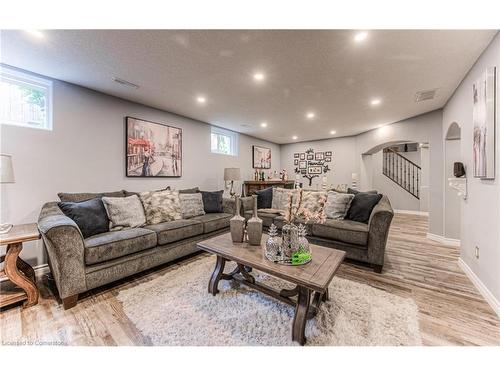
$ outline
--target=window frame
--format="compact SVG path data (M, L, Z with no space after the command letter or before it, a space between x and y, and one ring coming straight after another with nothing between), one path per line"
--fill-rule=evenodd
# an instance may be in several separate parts
M36 88L40 89L41 88L46 92L45 105L46 114L45 123L43 126L38 126L29 124L6 120L0 118L0 125L16 126L21 127L42 130L53 131L53 81L48 79L43 78L33 73L26 72L0 64L0 81L4 81L15 84L17 81L20 86Z
M211 126L210 139L210 147L211 153L220 155L229 156L238 156L239 150L239 136L237 132L232 131L222 128ZM218 150L212 149L211 144L213 134L228 136L231 140L230 153L225 153Z

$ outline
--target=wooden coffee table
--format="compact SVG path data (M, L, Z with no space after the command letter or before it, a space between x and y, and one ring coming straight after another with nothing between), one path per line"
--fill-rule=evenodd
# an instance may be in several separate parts
M263 235L262 246L252 246L247 243L232 243L230 232L206 240L197 244L197 248L217 255L215 268L209 282L208 291L215 296L218 292L218 284L221 279L237 281L295 307L295 313L292 328L292 340L304 345L306 341L304 332L307 319L315 315L322 301L326 301L328 297L328 287L337 270L345 257L346 252L311 244L312 261L305 265L299 266L282 265L269 261L265 256L265 243L268 235ZM252 268L297 285L292 289L275 290L257 282L251 274ZM237 265L231 273L224 273L225 261L234 261Z

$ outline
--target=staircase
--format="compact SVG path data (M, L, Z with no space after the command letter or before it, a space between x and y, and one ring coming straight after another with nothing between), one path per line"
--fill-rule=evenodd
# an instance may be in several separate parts
M403 156L399 153L389 148L383 149L383 174L401 187L417 199L420 199L421 168L416 164Z

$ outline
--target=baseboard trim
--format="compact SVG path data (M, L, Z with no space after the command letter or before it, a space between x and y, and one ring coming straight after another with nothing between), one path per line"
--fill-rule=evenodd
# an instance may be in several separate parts
M500 317L500 301L496 299L496 298L482 282L466 263L464 262L462 258L458 258L458 265L475 286L479 292L484 298L498 316Z
M48 264L43 264L32 267L34 268L35 274L36 277L40 277L44 275L49 273L50 271ZM0 283L3 282L8 281L8 277L4 276L0 278Z
M426 237L431 240L436 241L448 246L453 246L460 247L461 243L462 242L458 239L449 238L431 233L427 233Z
M393 210L395 213L404 214L409 214L413 215L424 216L428 217L430 213L422 211L404 210L395 209Z

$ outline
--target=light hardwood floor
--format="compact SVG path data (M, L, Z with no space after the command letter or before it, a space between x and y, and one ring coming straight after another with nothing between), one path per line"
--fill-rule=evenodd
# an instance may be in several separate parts
M382 274L376 274L364 267L348 263L342 265L338 276L364 283L404 297L414 298L419 308L419 323L424 345L500 345L500 320L457 265L459 250L454 247L443 246L426 238L428 218L414 215L396 214L391 228L386 255L386 264ZM139 332L123 312L120 304L115 297L120 291L169 272L178 263L165 266L92 291L81 296L77 306L65 312L56 298L46 277L37 281L41 292L40 304L24 311L18 306L3 310L0 314L0 338L2 344L25 342L37 344L45 343L69 345L150 345L150 341ZM207 255L201 254L182 261L182 263L195 261L198 257Z

